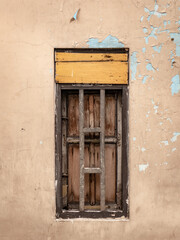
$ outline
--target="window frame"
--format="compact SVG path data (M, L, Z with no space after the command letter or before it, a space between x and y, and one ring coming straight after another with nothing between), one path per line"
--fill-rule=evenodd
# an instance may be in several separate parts
M112 218L129 217L128 184L128 108L129 94L128 85L118 84L111 85L107 84L66 84L56 83L56 100L55 123L55 180L56 202L56 219L60 218L64 219L71 218ZM62 98L62 90L81 90L79 89L90 90L102 90L122 90L122 161L121 159L122 168L121 172L122 176L122 209L117 211L108 211L110 210L100 211L87 210L81 211L63 210L62 197L62 161L61 157L62 149L62 118L61 114L62 110L61 100ZM102 53L107 53L127 52L127 49L78 49L61 49L55 49L55 52L59 51L63 52L67 50L73 52L84 52L89 53L95 52Z

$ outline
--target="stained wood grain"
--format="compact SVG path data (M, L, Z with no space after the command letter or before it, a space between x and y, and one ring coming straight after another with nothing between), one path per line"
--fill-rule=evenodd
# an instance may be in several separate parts
M126 62L114 61L109 61L107 62L56 62L56 70L55 79L57 83L82 83L103 84L128 84L128 63Z
M128 56L127 53L74 53L60 52L56 52L55 55L55 61L63 62L65 61L69 62L74 61L126 61L128 60Z
M69 95L68 98L68 136L78 136L79 134L79 99L78 95Z

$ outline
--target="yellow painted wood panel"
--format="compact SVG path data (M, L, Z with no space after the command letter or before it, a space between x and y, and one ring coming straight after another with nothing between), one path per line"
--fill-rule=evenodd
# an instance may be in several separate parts
M55 61L61 61L59 62L70 61L90 61L128 61L128 57L127 53L70 53L60 52L56 52L55 55Z
M111 61L107 62L56 62L56 74L55 78L56 82L61 83L82 83L103 84L128 84L128 63L126 62L122 62Z

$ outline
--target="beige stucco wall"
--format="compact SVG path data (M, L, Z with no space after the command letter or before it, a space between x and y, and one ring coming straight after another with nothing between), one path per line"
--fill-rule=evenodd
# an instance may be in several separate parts
M58 239L89 240L104 240L108 239L135 240L155 239L159 240L174 239L180 239L180 158L178 150L180 143L180 112L179 57L180 53L178 47L180 35L178 31L179 24L180 2L176 0L129 0L89 0L85 1L75 0L0 0L0 7L0 128L0 240L54 240ZM55 170L54 157L54 118L55 102L54 65L53 60L54 48L88 47L87 42L95 38L99 42L105 40L110 34L112 39L118 39L126 47L130 47L130 75L129 144L129 179L130 221L116 221L88 220L59 222L55 220L55 199L54 174ZM70 23L70 20L80 7L79 19ZM157 46L154 51L153 46Z

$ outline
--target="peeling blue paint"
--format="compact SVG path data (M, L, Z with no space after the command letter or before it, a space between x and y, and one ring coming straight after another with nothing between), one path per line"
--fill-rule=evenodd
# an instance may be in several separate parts
M170 24L172 22L170 20L166 21L165 19L163 22L163 23L166 28L167 24Z
M159 54L161 52L162 44L159 46L155 45L157 46L153 46L154 51L158 52Z
M171 142L175 142L177 139L177 138L180 134L180 132L174 132L173 135L175 135L171 138Z
M175 61L174 56L174 54L172 50L171 52L170 58L171 62L171 68L173 68L173 65Z
M142 83L145 84L148 77L148 75L145 75L142 80Z
M176 56L180 56L180 33L170 33L171 38L173 38L176 45Z
M163 162L164 165L168 165L168 162Z
M145 46L143 49L142 47L142 51L144 54L146 50Z
M133 141L136 141L136 137L133 137Z
M149 9L145 7L144 10L144 11L148 13L148 15L147 20L150 21L151 16L154 15L158 17L159 18L166 15L166 12L158 12L158 9L159 7L157 3L157 0L155 0L154 10L150 11Z
M74 15L73 17L76 21L77 20L77 16L79 9L78 9Z
M142 152L146 151L146 150L143 146L141 149Z
M167 25L167 21L165 20L164 19L163 23L166 28Z
M142 22L144 18L144 16L141 16L140 22L141 21Z
M154 73L155 69L152 65L153 64L149 63L146 65L146 69L149 71L153 71Z
M175 63L175 59L173 57L171 60L171 68L173 68L173 64Z
M88 42L86 43L88 44L90 48L123 48L124 46L125 45L121 42L119 42L118 38L115 37L111 35L109 35L101 42L100 43L98 38L89 38Z
M172 96L175 94L177 94L180 90L180 80L179 75L175 75L171 80L172 82L171 86L171 90Z
M131 60L130 58L131 62L131 76L132 80L136 80L137 64L138 66L137 57L136 56L137 52L136 51L132 53L131 56Z
M146 115L147 119L149 117L150 111L148 111Z
M156 27L151 26L152 31L151 32L149 35L144 37L145 39L146 44L148 44L150 36L151 37L152 37L156 39L157 41L157 36L155 35L158 28Z
M157 114L157 110L159 106L158 105L154 105L155 114L156 112Z
M148 30L145 26L143 29L144 34L145 33L149 32L148 31Z
M140 173L141 171L145 171L149 166L148 162L147 164L141 164L140 163L139 168Z
M168 141L161 141L161 144L162 142L165 146L169 145Z
M172 122L171 118L167 118L167 121L170 121L172 124Z
M49 71L52 76L53 74L53 69L51 68L50 67Z
M161 27L159 27L157 31L157 34L163 33L166 32L164 33L169 33L171 31L168 29L161 30Z
M157 105L155 105L155 103L153 99L151 101L154 106L153 107L155 111L156 114L157 112L157 110L159 106Z

